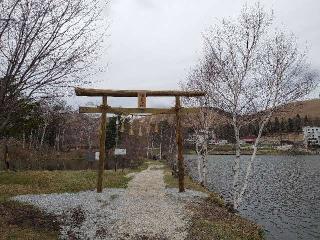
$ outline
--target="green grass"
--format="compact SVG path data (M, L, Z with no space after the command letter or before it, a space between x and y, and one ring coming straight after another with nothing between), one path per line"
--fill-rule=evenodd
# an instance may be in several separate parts
M4 201L10 197L17 195L28 194L60 193L65 192L76 192L91 189L95 189L96 186L97 172L89 170L91 171L33 171L11 172L0 172L0 202ZM130 178L125 176L131 171L126 170L122 171L120 170L116 172L107 170L104 174L103 188L126 188Z

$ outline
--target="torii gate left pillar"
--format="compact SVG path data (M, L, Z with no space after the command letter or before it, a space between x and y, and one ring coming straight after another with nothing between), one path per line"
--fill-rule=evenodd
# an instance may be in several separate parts
M102 109L100 126L99 135L99 157L98 170L97 187L97 191L98 193L102 192L102 185L104 169L104 165L106 157L106 134L107 114L105 110L103 110ZM107 96L103 96L103 100L102 103L103 109L106 107L107 107Z
M106 157L106 149L105 145L106 141L106 118L107 113L122 114L144 113L155 114L176 114L176 138L178 153L177 161L178 169L179 188L179 192L185 192L184 181L184 173L183 144L181 126L181 111L187 111L188 109L181 107L180 96L189 97L197 97L204 96L205 92L193 91L158 91L136 90L119 90L97 89L91 89L75 88L76 96L102 96L103 100L102 105L97 107L79 107L79 113L101 113L100 132L100 148L97 187L97 192L102 192L103 180L104 164ZM175 97L176 101L175 107L167 109L165 108L146 108L146 96L155 96L159 97L168 96ZM113 108L107 105L107 96L116 97L138 97L138 108Z

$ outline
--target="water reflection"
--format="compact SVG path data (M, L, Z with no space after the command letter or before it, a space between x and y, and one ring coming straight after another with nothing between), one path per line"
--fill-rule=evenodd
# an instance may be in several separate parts
M258 156L254 165L253 172L249 185L240 209L241 214L255 221L264 226L266 233L268 239L320 239L320 156ZM232 182L231 175L231 168L233 161L233 156L219 155L209 156L208 167L208 188L221 193L225 199L230 199ZM196 166L196 156L189 155L185 157L187 163L190 167L191 175L196 178L197 169ZM242 156L241 177L243 178L246 166L246 164L249 160L249 156Z

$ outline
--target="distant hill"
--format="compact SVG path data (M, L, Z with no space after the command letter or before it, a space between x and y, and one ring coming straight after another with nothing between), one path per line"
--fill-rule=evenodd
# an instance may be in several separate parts
M310 99L312 100L298 101L293 103L287 104L281 107L280 110L275 113L272 118L274 120L275 117L287 119L296 117L298 113L302 119L306 116L310 119L320 118L320 99ZM146 122L154 123L166 120L171 124L175 124L175 114L166 114L162 115L158 115L151 117L145 117ZM224 124L228 115L227 113L222 111L223 110L212 109L212 114L217 115L213 123L215 125ZM195 108L191 108L189 115L196 117L197 113L199 109ZM191 126L188 122L188 118L186 116L182 116L183 126Z
M310 100L300 101L288 104L282 107L280 112L276 113L273 117L284 118L292 118L299 114L301 118L302 118L307 115L309 119L310 118L314 119L316 118L320 118L320 99L312 99Z

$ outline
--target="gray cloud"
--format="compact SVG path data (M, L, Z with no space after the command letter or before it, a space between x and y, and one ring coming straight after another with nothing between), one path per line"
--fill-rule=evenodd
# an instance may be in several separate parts
M103 54L99 64L104 65L109 64L108 70L94 78L102 80L94 87L122 89L177 89L179 82L184 80L190 68L194 65L201 55L202 41L201 34L211 25L217 23L220 18L231 16L237 16L244 1L226 0L146 0L112 0L104 16L110 19L110 36L105 42L109 46ZM319 56L320 50L320 30L319 26L320 20L320 0L265 0L261 2L268 8L274 9L278 24L282 24L297 35L301 44L308 43L311 63L314 68L320 69L320 60ZM135 100L121 99L112 99L111 103L115 105L130 106L136 106ZM151 106L168 106L173 100L158 99L149 101ZM83 103L88 100L77 98L71 102ZM250 4L256 1L246 1Z

